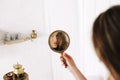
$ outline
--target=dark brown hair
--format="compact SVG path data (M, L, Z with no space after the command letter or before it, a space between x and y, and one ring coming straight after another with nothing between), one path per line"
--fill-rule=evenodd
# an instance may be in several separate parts
M93 35L92 33L93 42L94 46L98 56L99 56L99 57L104 63L111 73L112 75L115 79L116 80L120 80L120 5L115 5L117 6L113 6L104 12L99 15L96 19L93 25Z
M58 44L57 50L65 50L67 48L68 44L66 37L66 34L63 32L59 31L56 36Z

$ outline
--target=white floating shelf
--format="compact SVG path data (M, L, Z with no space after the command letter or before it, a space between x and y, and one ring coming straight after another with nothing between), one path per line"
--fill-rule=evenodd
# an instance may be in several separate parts
M9 45L19 43L24 42L32 39L30 37L26 37L26 38L18 40L16 40L4 41L5 46L6 45Z
M37 34L35 30L32 30L32 34L31 32L28 36L28 34L18 33L14 33L2 32L1 30L0 35L0 45L9 45L23 42L30 40L35 39L37 38Z

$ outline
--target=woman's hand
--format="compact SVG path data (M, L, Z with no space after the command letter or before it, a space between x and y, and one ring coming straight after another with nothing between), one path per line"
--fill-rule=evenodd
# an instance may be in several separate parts
M70 70L71 74L72 73L76 80L86 80L86 79L77 67L72 57L66 53L63 53L63 56L60 57L60 59L62 63L62 64L65 68L67 63L67 69Z
M60 58L61 61L63 66L67 68L69 70L71 71L69 72L73 72L76 68L77 69L76 65L72 57L66 53L63 53L63 54ZM66 65L67 63L67 67Z

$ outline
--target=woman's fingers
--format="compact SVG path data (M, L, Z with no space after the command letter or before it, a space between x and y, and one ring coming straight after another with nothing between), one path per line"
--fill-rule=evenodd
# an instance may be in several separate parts
M63 53L63 56L67 61L72 60L72 57L66 53Z
M65 60L65 61L69 67L69 68L73 69L71 68L76 68L76 65L72 57L66 53L63 53L63 57Z
M65 59L62 55L60 58L60 59L62 63L62 64L66 69L67 65L67 64Z

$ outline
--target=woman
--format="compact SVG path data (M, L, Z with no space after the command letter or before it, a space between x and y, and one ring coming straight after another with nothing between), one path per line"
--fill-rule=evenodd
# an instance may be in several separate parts
M120 5L115 5L117 6L114 6L110 8L104 12L99 15L95 21L93 25L93 35L92 33L93 44L97 54L100 60L103 61L103 62L110 72L112 76L114 79L115 80L120 80ZM65 53L64 54L62 58L61 56L61 60L62 62L64 57L68 65L68 68L74 76L76 80L86 80L86 78L84 76L76 66L71 56ZM64 61L63 64L64 66Z

